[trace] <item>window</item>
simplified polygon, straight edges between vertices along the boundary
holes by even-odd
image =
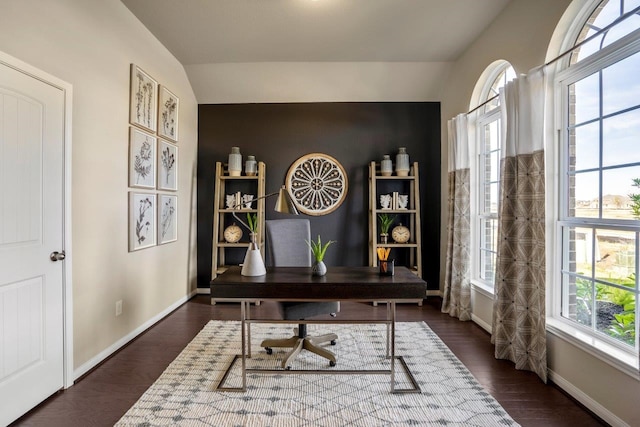
[[[640,232],[640,82],[637,77],[640,70],[640,18],[637,14],[640,0],[606,0],[599,3],[579,32],[574,44],[583,44],[570,55],[564,70],[558,74],[557,81],[562,100],[561,108],[559,204],[558,239],[560,298],[554,301],[553,313],[580,331],[623,352],[634,356],[638,354],[638,328],[636,303],[640,294],[638,277]]]
[[[500,88],[515,77],[515,71],[507,61],[498,61],[488,68],[481,80],[485,82],[482,86],[479,98],[475,101],[482,105],[475,120],[476,136],[476,156],[475,167],[477,172],[476,177],[478,198],[475,204],[474,225],[475,230],[474,235],[475,246],[472,279],[488,287],[493,288],[495,273],[497,247],[499,182],[501,134],[500,125],[500,108],[498,94]]]

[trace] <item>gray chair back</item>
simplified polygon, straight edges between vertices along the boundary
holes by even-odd
[[[308,267],[312,265],[312,257],[310,249],[306,242],[310,241],[310,221],[307,219],[281,219],[277,220],[265,220],[267,252],[271,265],[281,267]]]
[[[305,241],[310,241],[310,221],[306,219],[282,219],[280,220],[266,220],[266,244],[271,266],[278,267],[310,267],[312,263],[312,256],[310,248]],[[283,302],[279,304],[283,313],[283,318],[287,320],[307,318],[322,314],[334,314],[340,311],[340,302]]]

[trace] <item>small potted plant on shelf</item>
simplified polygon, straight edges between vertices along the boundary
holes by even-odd
[[[386,244],[388,241],[388,235],[389,229],[393,223],[395,219],[396,215],[386,214],[388,213],[378,214],[378,219],[380,223],[380,239],[382,244]]]
[[[305,241],[310,248],[314,257],[314,261],[312,267],[312,275],[317,276],[323,276],[326,274],[327,270],[326,266],[323,261],[326,251],[329,245],[336,242],[331,240],[323,244],[320,235],[318,235],[317,241]]]

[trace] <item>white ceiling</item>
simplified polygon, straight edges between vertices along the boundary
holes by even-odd
[[[456,60],[511,0],[121,0],[138,18],[176,57],[184,65],[247,62],[445,62]]]

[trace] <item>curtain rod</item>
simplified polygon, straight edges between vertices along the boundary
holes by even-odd
[[[608,25],[597,31],[597,32],[583,40],[544,64],[543,67],[546,67],[556,62],[597,37],[606,32],[616,25],[625,20],[632,15],[640,13],[640,6],[620,16]],[[495,95],[467,112],[466,114],[470,114],[491,102],[499,97],[499,95]]]

